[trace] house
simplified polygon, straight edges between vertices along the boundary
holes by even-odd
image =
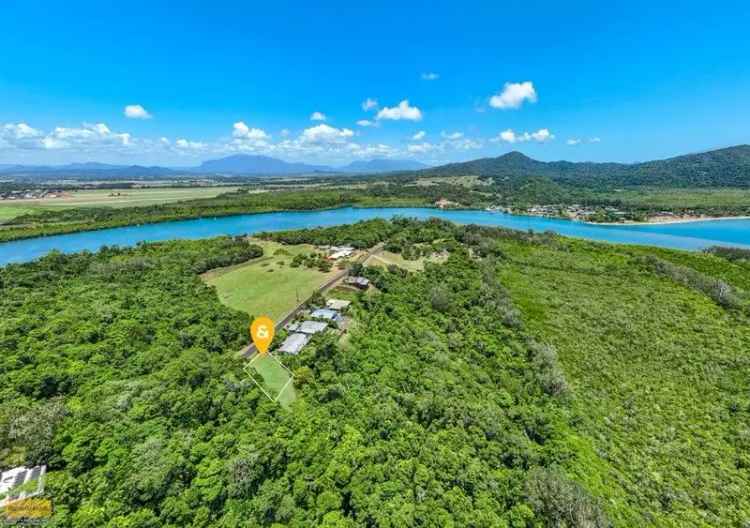
[[[370,283],[369,279],[362,277],[347,277],[344,282],[348,285],[351,285],[360,289],[365,290],[369,287]]]
[[[324,331],[327,327],[329,323],[322,321],[308,321],[310,320],[299,323],[291,323],[287,328],[292,332],[302,333],[304,334],[313,335]]]
[[[334,310],[329,309],[325,308],[326,309],[317,309],[310,314],[313,319],[319,319],[333,322],[338,323],[342,321],[343,319],[340,313]]]
[[[278,350],[281,353],[296,355],[304,348],[311,339],[311,335],[300,333],[293,333],[287,337]]]
[[[337,299],[329,299],[326,304],[327,308],[338,311],[338,312],[342,312],[348,308],[352,301],[341,300]]]
[[[11,469],[0,474],[0,508],[14,501],[41,495],[44,490],[44,477],[46,473],[46,466],[43,465],[30,468],[22,466]]]
[[[331,252],[327,258],[330,260],[337,260],[341,258],[345,258],[350,256],[353,252],[354,248],[347,246],[334,246],[329,249],[330,253]]]

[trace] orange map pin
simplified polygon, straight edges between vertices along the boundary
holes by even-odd
[[[253,320],[253,321],[250,327],[250,331],[253,342],[261,353],[266,354],[274,336],[275,328],[273,320],[266,316],[262,316]]]

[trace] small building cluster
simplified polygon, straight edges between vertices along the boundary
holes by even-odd
[[[26,200],[30,199],[57,198],[63,196],[63,192],[61,191],[45,189],[27,189],[25,190],[15,190],[0,192],[0,200]]]
[[[309,313],[305,320],[292,322],[287,325],[286,329],[290,332],[288,336],[280,346],[277,352],[295,355],[299,354],[310,341],[314,335],[324,332],[330,328],[340,329],[345,326],[345,319],[344,314],[351,303],[351,301],[336,299],[329,299],[326,304],[326,308],[318,308]]]
[[[44,491],[44,477],[46,473],[46,466],[42,465],[29,468],[29,467],[22,466],[11,469],[0,474],[0,508],[8,504],[17,500],[25,499],[41,495]]]

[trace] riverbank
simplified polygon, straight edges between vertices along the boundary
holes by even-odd
[[[606,226],[647,226],[660,225],[679,224],[701,222],[707,222],[731,220],[750,220],[750,216],[724,216],[720,217],[702,216],[685,216],[687,217],[671,218],[653,217],[645,221],[640,222],[636,221],[610,222],[599,222],[581,221],[589,225]]]
[[[630,244],[688,250],[702,250],[712,246],[725,246],[750,248],[750,218],[737,227],[737,223],[717,222],[696,223],[689,230],[684,226],[665,226],[660,230],[636,229],[628,225],[607,226],[557,219],[494,213],[477,210],[444,210],[428,207],[388,208],[345,207],[325,210],[258,213],[207,218],[174,220],[153,224],[144,224],[50,236],[0,243],[0,265],[25,262],[41,257],[52,251],[68,253],[100,250],[104,245],[128,247],[144,242],[155,242],[179,239],[195,239],[222,236],[242,236],[262,232],[300,229],[349,224],[378,218],[387,219],[402,217],[421,219],[437,218],[458,224],[492,226],[521,231],[552,232],[565,236],[621,244]]]
[[[253,207],[230,206],[214,209],[176,211],[158,209],[152,210],[150,215],[127,216],[128,209],[97,210],[101,215],[81,221],[73,221],[54,223],[20,224],[0,224],[0,244],[8,242],[79,233],[92,232],[118,228],[135,227],[193,220],[212,219],[253,214],[306,212],[321,212],[349,207],[354,208],[400,208],[407,207],[430,208],[434,207],[431,203],[413,199],[399,199],[365,200],[359,202],[352,200],[320,204],[311,199],[307,202],[290,207],[283,204],[276,206],[269,204],[258,204]],[[105,218],[109,214],[116,214],[122,211],[123,217]],[[82,209],[82,212],[95,211]],[[77,210],[71,210],[74,214]]]

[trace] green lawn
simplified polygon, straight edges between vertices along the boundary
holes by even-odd
[[[289,382],[291,378],[289,371],[280,363],[280,361],[270,354],[257,354],[250,362],[248,366],[257,381],[261,382],[264,389],[285,408],[289,406],[296,398],[296,393],[293,384]]]
[[[260,259],[234,267],[211,271],[202,276],[208,284],[215,286],[220,299],[224,304],[247,313],[252,316],[266,315],[276,321],[293,309],[300,302],[308,298],[315,289],[340,272],[335,265],[328,274],[302,266],[295,268],[291,267],[290,263],[294,255],[313,251],[313,247],[308,245],[284,246],[276,242],[258,241],[258,245],[264,246],[265,256]],[[287,254],[279,253],[280,249]]]

